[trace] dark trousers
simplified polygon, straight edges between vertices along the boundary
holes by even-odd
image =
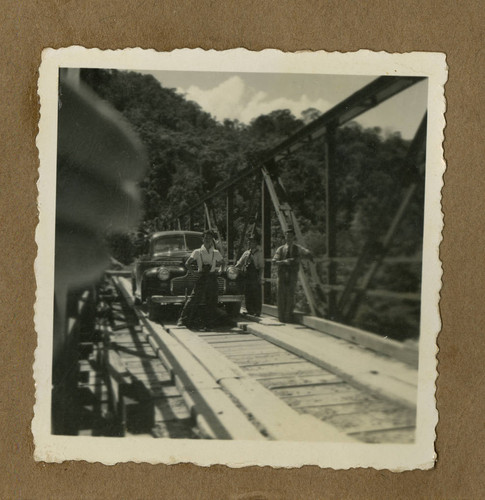
[[[245,302],[246,308],[248,313],[254,315],[260,315],[262,308],[262,297],[261,286],[258,278],[254,279],[247,279],[245,286]]]
[[[295,297],[295,293],[297,281],[297,273],[289,272],[285,270],[285,271],[279,273],[278,278],[278,291],[277,295],[278,317],[280,322],[293,322],[293,314]]]
[[[204,304],[201,318],[204,326],[210,326],[215,320],[217,316],[218,290],[217,273],[204,273],[203,272],[199,277],[195,284],[194,288],[183,309],[179,321],[187,326],[193,325],[199,305]]]

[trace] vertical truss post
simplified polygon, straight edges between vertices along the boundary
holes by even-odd
[[[247,215],[245,221],[243,229],[240,235],[239,245],[238,243],[236,258],[240,257],[242,253],[245,242],[246,236],[249,228],[249,234],[255,230],[257,217],[254,213],[256,208],[257,203],[258,191],[258,184],[260,181],[260,176],[259,172],[255,179],[255,183],[251,198]]]
[[[328,283],[329,287],[328,298],[328,314],[331,320],[336,316],[336,290],[331,288],[337,283],[337,262],[335,261],[336,253],[336,214],[337,210],[335,164],[335,143],[336,127],[329,127],[326,134],[325,151],[325,201],[326,235],[326,250],[328,266]]]
[[[264,303],[271,303],[271,262],[267,261],[272,258],[271,237],[271,214],[272,204],[270,194],[263,178],[261,187],[262,205],[262,225],[261,229],[262,233],[261,237],[263,254],[265,260],[264,271],[264,278],[265,278],[263,299]]]
[[[204,230],[211,230],[212,228],[209,211],[207,203],[204,203],[203,207],[204,211]]]
[[[226,199],[226,233],[227,253],[228,261],[233,261],[234,257],[234,187],[232,186],[227,190]]]
[[[263,166],[262,170],[264,181],[271,199],[283,232],[287,230],[289,222],[293,224],[295,233],[297,240],[301,242],[302,236],[297,220],[292,211],[290,206],[286,201],[286,195],[280,180],[276,183],[274,183],[267,169]],[[300,266],[299,275],[299,279],[305,294],[312,315],[316,315],[317,310],[314,295],[304,270]],[[285,201],[281,202],[277,192],[278,190]]]
[[[427,129],[427,114],[426,112],[412,141],[408,151],[405,168],[409,168],[413,180],[408,186],[404,192],[401,202],[386,232],[380,242],[378,254],[373,256],[373,260],[362,280],[359,288],[352,301],[349,298],[351,293],[354,289],[362,268],[362,264],[354,269],[350,277],[339,304],[339,310],[344,317],[348,320],[354,316],[364,296],[389,249],[399,226],[411,202],[424,174],[425,164],[425,153]],[[360,260],[369,257],[365,247]],[[343,311],[347,301],[350,302],[347,311]],[[367,247],[369,247],[375,241],[369,241]]]

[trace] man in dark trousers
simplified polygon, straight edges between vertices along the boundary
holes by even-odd
[[[214,246],[213,234],[210,230],[203,232],[203,244],[200,249],[195,249],[191,255],[186,261],[185,265],[190,272],[193,263],[197,263],[197,279],[194,288],[183,309],[179,320],[177,324],[181,326],[194,327],[194,321],[198,308],[201,303],[205,304],[202,316],[202,329],[209,329],[217,316],[218,292],[218,285],[217,278],[223,267],[224,263],[221,253]]]
[[[289,226],[285,233],[286,243],[278,248],[272,260],[278,267],[278,288],[277,295],[278,317],[280,322],[293,322],[293,316],[295,292],[300,264],[301,259],[306,258],[312,260],[313,256],[311,252],[301,246],[294,243],[295,235],[293,227]]]
[[[248,237],[249,249],[245,251],[235,266],[243,272],[245,279],[245,302],[247,313],[256,316],[260,316],[262,307],[262,292],[261,287],[264,282],[263,278],[264,268],[264,258],[259,243],[259,238],[255,232]]]

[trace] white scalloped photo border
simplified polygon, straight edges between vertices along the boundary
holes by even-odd
[[[111,464],[127,461],[172,464],[189,462],[203,466],[223,464],[233,467],[251,466],[296,467],[311,465],[340,469],[367,467],[397,471],[432,468],[435,462],[435,429],[438,419],[435,396],[437,372],[437,337],[441,327],[439,304],[442,270],[439,254],[443,221],[441,206],[441,192],[445,167],[443,148],[446,103],[443,89],[448,76],[445,54],[420,52],[400,54],[362,50],[352,53],[303,52],[287,53],[272,49],[254,52],[243,49],[220,51],[196,49],[181,49],[166,53],[136,48],[105,51],[74,46],[60,49],[45,49],[42,54],[38,87],[40,99],[40,117],[37,141],[40,162],[38,186],[39,223],[36,232],[38,251],[35,267],[37,286],[35,310],[35,324],[38,340],[33,369],[36,389],[36,399],[32,424],[35,447],[34,458],[39,461],[60,462],[67,460],[81,460]],[[111,68],[131,70],[204,71],[283,73],[313,73],[343,75],[379,75],[424,76],[428,78],[428,111],[423,254],[416,441],[412,444],[364,444],[360,443],[215,441],[176,439],[115,438],[51,435],[50,428],[54,273],[55,208],[58,72],[60,67],[85,68]]]

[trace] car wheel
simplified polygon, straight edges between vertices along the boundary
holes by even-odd
[[[147,299],[148,317],[151,321],[158,321],[160,316],[160,307],[161,307],[158,303],[152,302],[151,298]]]
[[[226,311],[231,318],[237,318],[240,314],[241,303],[239,302],[231,302],[225,304]]]

